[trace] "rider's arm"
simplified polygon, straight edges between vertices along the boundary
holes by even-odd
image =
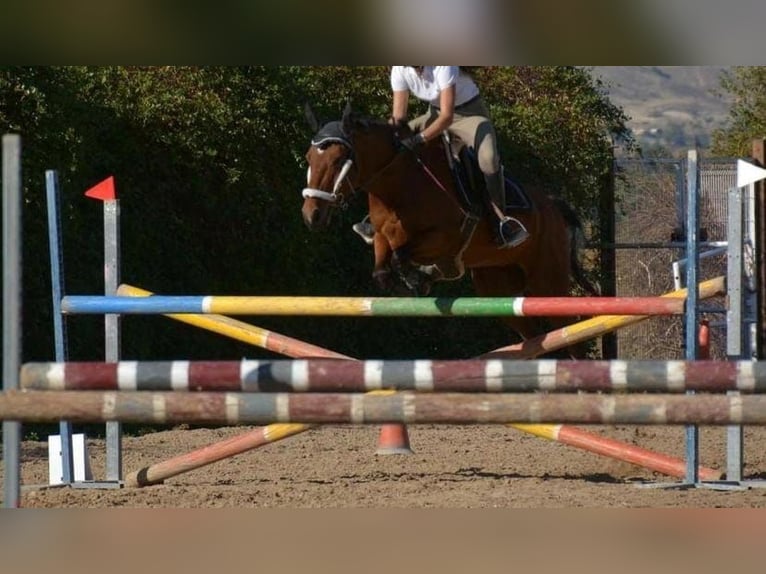
[[[392,119],[396,122],[406,122],[407,118],[407,114],[409,97],[409,90],[397,90],[393,92],[393,100]]]

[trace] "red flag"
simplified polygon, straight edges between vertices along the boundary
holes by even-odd
[[[115,200],[116,196],[114,181],[114,176],[109,176],[109,177],[100,182],[86,191],[85,196],[104,201]]]

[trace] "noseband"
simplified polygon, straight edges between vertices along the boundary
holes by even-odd
[[[347,202],[345,196],[339,192],[353,163],[352,159],[347,159],[343,165],[335,180],[332,193],[315,188],[307,187],[303,189],[302,194],[303,198],[318,198],[334,204],[336,203],[344,208]],[[354,189],[349,182],[353,193]],[[310,179],[310,167],[308,175]]]
[[[343,145],[349,152],[350,156],[344,163],[335,180],[331,193],[323,190],[307,187],[303,189],[302,194],[303,198],[316,198],[345,207],[347,203],[345,196],[339,192],[353,164],[354,150],[351,142],[344,132],[340,122],[330,122],[322,128],[312,140],[311,145],[319,150],[319,153],[323,153],[328,146],[335,143]],[[310,180],[311,171],[309,166],[307,180]],[[354,189],[349,181],[353,193]]]

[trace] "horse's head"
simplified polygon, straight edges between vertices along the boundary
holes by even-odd
[[[303,199],[302,214],[305,224],[312,230],[325,228],[329,224],[333,209],[338,207],[345,208],[355,189],[364,187],[364,183],[375,170],[380,161],[389,162],[395,152],[394,139],[394,130],[383,122],[377,122],[361,119],[353,114],[348,104],[341,120],[328,122],[320,128],[316,119],[308,106],[306,110],[307,119],[315,133],[305,157],[308,165],[307,174],[307,187],[302,190]],[[373,124],[377,129],[375,133],[384,135],[382,142],[384,146],[378,146],[374,152],[366,143]],[[372,161],[365,158],[372,155]]]

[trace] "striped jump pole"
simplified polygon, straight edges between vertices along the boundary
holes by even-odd
[[[585,341],[599,337],[623,327],[629,326],[647,319],[650,315],[644,314],[639,316],[619,315],[608,315],[581,321],[541,336],[529,339],[521,343],[499,348],[482,355],[483,358],[498,357],[516,359],[529,359]],[[699,283],[699,299],[705,299],[726,294],[726,290],[724,276]],[[677,299],[684,300],[687,296],[687,289],[681,289],[664,294],[660,298]]]
[[[354,359],[349,356],[259,327],[226,316],[214,314],[165,314],[168,318],[218,334],[236,340],[286,356],[296,358]],[[126,284],[121,284],[118,289],[118,293],[122,296],[137,298],[147,298],[155,295],[150,291]]]
[[[557,423],[651,425],[766,425],[766,395],[684,394],[554,394],[421,393],[409,391],[387,395],[348,393],[235,393],[207,392],[193,393],[126,391],[28,391],[14,390],[0,394],[0,419],[34,423],[51,423],[63,419],[81,423],[116,421],[137,424],[180,424],[223,425],[285,423],[319,424],[464,424]]]
[[[162,483],[166,479],[206,466],[303,432],[313,428],[313,425],[297,424],[270,424],[168,459],[128,473],[124,479],[127,487],[139,487]],[[167,316],[174,320],[283,355],[293,357],[349,359],[351,357],[231,318],[219,315],[174,314]],[[121,294],[136,297],[144,297],[154,294],[134,286],[120,285]]]
[[[385,389],[401,391],[498,393],[519,392],[655,392],[680,393],[688,391],[766,393],[766,362],[745,361],[681,360],[667,361],[639,360],[633,361],[499,360],[367,360],[309,359],[297,360],[186,361],[56,362],[23,364],[20,373],[20,386],[25,389],[46,390],[82,390],[237,392],[367,392]]]
[[[558,442],[577,448],[653,470],[662,474],[680,478],[684,477],[686,465],[684,461],[680,459],[638,447],[616,440],[586,431],[576,426],[560,424],[514,424],[513,427],[541,438]],[[717,481],[722,479],[723,475],[722,471],[698,465],[698,476],[705,481]]]
[[[142,486],[159,483],[178,474],[193,470],[307,430],[312,427],[305,425],[287,425],[271,424],[218,443],[166,460],[130,473],[125,481],[128,486]],[[511,427],[544,439],[553,440],[603,456],[627,462],[674,477],[684,477],[686,470],[685,462],[635,445],[614,440],[568,425],[511,425]],[[317,350],[335,356],[340,354],[220,315],[172,314],[169,318],[289,356],[317,356]],[[137,297],[151,296],[152,292],[131,285],[123,285],[118,289],[121,295]],[[700,477],[706,480],[719,480],[723,474],[713,469],[699,466]],[[342,355],[335,358],[346,358]]]
[[[301,433],[311,429],[314,425],[294,424],[269,424],[193,451],[179,455],[129,473],[125,478],[125,485],[132,487],[147,486],[160,483],[167,479]],[[346,355],[237,320],[226,316],[213,314],[168,314],[169,318],[255,346],[290,357],[345,359],[352,359]],[[137,287],[123,284],[118,288],[121,295],[135,297],[149,297],[154,293]],[[390,434],[403,437],[408,442],[407,429],[398,425],[385,425],[381,430],[381,435]],[[405,450],[400,446],[398,452]]]
[[[293,316],[360,316],[383,317],[444,317],[448,316],[475,317],[527,316],[536,317],[597,315],[609,314],[644,315],[675,315],[684,313],[684,300],[659,297],[611,298],[585,297],[474,297],[452,298],[382,297],[301,297],[245,296],[169,296],[155,295],[141,299],[122,295],[119,288],[117,296],[100,296],[72,295],[62,298],[62,312],[69,314],[183,314],[188,313],[201,314]]]

